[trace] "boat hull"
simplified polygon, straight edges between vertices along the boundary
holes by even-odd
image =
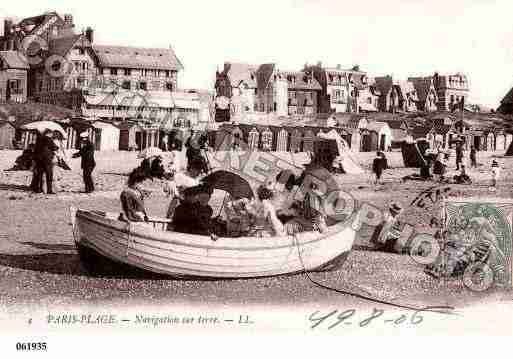
[[[332,226],[326,233],[306,232],[292,236],[261,238],[250,237],[230,238],[220,238],[213,242],[210,237],[158,230],[147,224],[128,223],[117,220],[115,215],[102,215],[94,212],[78,210],[74,215],[74,236],[82,261],[91,268],[94,260],[98,264],[97,258],[102,258],[112,263],[117,263],[126,268],[134,267],[144,271],[182,278],[196,277],[207,278],[248,278],[263,277],[297,273],[306,271],[333,270],[338,268],[342,265],[354,242],[355,234],[349,223]]]

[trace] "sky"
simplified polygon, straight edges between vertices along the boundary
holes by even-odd
[[[371,76],[391,75],[398,79],[405,79],[409,76],[431,75],[436,71],[443,74],[462,72],[469,76],[471,89],[470,102],[477,103],[496,108],[505,94],[513,85],[513,1],[493,0],[388,0],[384,1],[356,0],[255,0],[176,1],[170,0],[120,1],[90,0],[86,1],[64,0],[38,0],[37,2],[10,1],[8,6],[0,4],[0,17],[27,17],[54,10],[61,14],[72,13],[78,31],[88,26],[94,27],[95,43],[102,44],[150,47],[172,47],[185,67],[179,78],[179,87],[184,88],[200,88],[213,89],[216,68],[221,69],[224,62],[266,63],[275,62],[280,70],[300,70],[305,63],[318,63],[332,67],[338,64],[347,69],[357,64]]]

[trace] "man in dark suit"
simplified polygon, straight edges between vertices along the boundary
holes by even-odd
[[[85,133],[80,135],[82,142],[80,150],[72,156],[74,158],[81,157],[81,167],[83,171],[83,178],[85,186],[85,192],[90,193],[94,191],[94,183],[92,177],[92,173],[95,167],[96,163],[94,157],[94,147],[88,138],[88,135]]]
[[[42,184],[43,174],[45,175],[47,191],[47,194],[54,194],[52,185],[53,181],[53,171],[55,152],[58,148],[51,137],[53,132],[50,130],[46,130],[42,136],[38,136],[35,144],[34,151],[35,162],[36,168],[34,186],[34,191],[38,193],[42,193]]]

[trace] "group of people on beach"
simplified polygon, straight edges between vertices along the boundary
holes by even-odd
[[[404,177],[403,180],[413,179],[422,180],[434,180],[442,183],[471,184],[472,180],[467,168],[478,168],[477,157],[477,151],[475,147],[471,146],[467,160],[463,141],[456,141],[456,146],[452,149],[446,149],[438,142],[434,150],[427,149],[426,152],[422,157],[422,163],[420,167],[420,175],[413,175]],[[492,160],[490,172],[491,187],[495,188],[500,177],[501,168],[496,160]],[[449,161],[454,151],[456,174],[451,177],[447,177],[449,165]],[[379,172],[374,171],[377,177]]]
[[[55,166],[60,166],[69,169],[64,159],[64,153],[61,144],[62,135],[58,131],[54,131],[47,129],[42,133],[38,133],[35,144],[26,149],[17,161],[16,165],[23,165],[32,170],[32,178],[30,186],[30,190],[36,193],[43,193],[44,188],[43,183],[46,182],[46,194],[55,194],[53,183],[54,183]],[[96,165],[94,157],[94,147],[88,138],[87,132],[80,136],[81,142],[81,146],[79,151],[72,155],[73,158],[81,157],[81,167],[83,171],[83,179],[85,186],[85,192],[90,193],[94,191],[94,183],[92,177],[92,173]]]
[[[288,170],[280,172],[273,180],[258,186],[255,191],[256,196],[238,197],[226,193],[219,215],[215,216],[210,203],[214,190],[213,186],[201,179],[205,173],[204,162],[196,158],[189,160],[185,169],[177,168],[174,157],[171,153],[171,157],[165,167],[162,163],[162,158],[154,158],[151,165],[142,165],[131,171],[126,188],[122,192],[120,198],[123,211],[120,217],[121,220],[133,222],[150,222],[144,203],[147,194],[140,185],[147,179],[158,177],[163,180],[163,191],[169,202],[166,216],[169,220],[168,230],[185,233],[211,236],[212,240],[222,236],[228,237],[251,236],[257,237],[280,236],[301,231],[316,230],[323,232],[327,230],[327,217],[324,212],[323,197],[313,182],[303,195],[301,187],[305,177],[305,172],[298,177]],[[220,215],[224,209],[224,216]]]

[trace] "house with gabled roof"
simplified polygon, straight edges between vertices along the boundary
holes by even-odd
[[[13,102],[24,103],[27,99],[27,79],[29,67],[28,61],[23,53],[19,51],[0,51],[0,102]]]
[[[381,77],[375,77],[376,88],[377,88],[380,94],[379,100],[378,102],[379,106],[379,110],[383,112],[390,112],[394,113],[400,110],[400,98],[401,96],[399,88],[396,86],[391,76],[385,76]]]
[[[438,96],[432,77],[409,77],[408,80],[412,82],[414,86],[418,96],[417,109],[422,111],[429,112],[437,111]]]
[[[401,111],[408,112],[417,112],[417,107],[418,97],[416,89],[411,81],[399,81],[394,85],[398,88],[399,98],[399,107]]]
[[[257,86],[257,72],[258,66],[242,63],[225,62],[223,72],[216,71],[216,82],[215,86],[216,92],[219,96],[224,96],[230,99],[231,113],[235,116],[239,116],[245,113],[251,112],[256,110],[255,105],[255,101]]]

